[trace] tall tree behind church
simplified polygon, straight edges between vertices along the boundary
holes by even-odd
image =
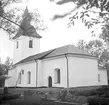
[[[108,52],[109,54],[106,43],[101,42],[103,41],[97,40],[92,40],[87,43],[83,40],[81,40],[77,43],[77,47],[82,50],[84,50],[92,54],[93,55],[98,57],[98,60],[99,66],[105,67],[106,69],[109,59]]]

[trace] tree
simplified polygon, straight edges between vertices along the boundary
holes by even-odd
[[[13,62],[11,58],[9,57],[7,57],[5,63],[0,63],[0,76],[3,75],[8,74],[8,72],[12,67]]]
[[[18,2],[20,0],[4,0],[6,1],[2,0],[0,2],[0,28],[6,31],[10,34],[15,33],[15,28],[12,24],[11,26],[12,22],[14,24],[18,24],[16,23],[12,20],[15,16],[13,11],[12,10],[7,12],[5,12],[5,9],[9,4]]]
[[[86,50],[86,42],[83,40],[79,40],[77,44],[77,47],[82,50]]]
[[[9,57],[7,57],[5,63],[4,62],[6,72],[4,73],[8,74],[8,72],[11,68],[12,70],[13,60]]]
[[[67,16],[73,12],[73,14],[74,15],[70,16],[69,20],[70,18],[69,26],[74,25],[74,23],[75,19],[79,19],[78,18],[82,20],[82,21],[85,25],[86,26],[89,28],[91,28],[97,24],[99,24],[106,29],[108,27],[105,27],[105,24],[107,24],[109,20],[109,1],[107,0],[58,0],[57,2],[54,0],[49,0],[52,2],[56,3],[56,4],[61,6],[62,5],[69,3],[74,3],[75,5],[75,7],[70,11],[61,15],[57,14],[53,17],[53,20],[55,20],[59,18],[65,18],[63,17]],[[94,30],[92,30],[92,34],[94,34]],[[79,10],[81,9],[81,11],[77,11]]]
[[[24,11],[23,9],[16,8],[8,10],[7,12],[5,9],[6,7],[13,3],[19,3],[23,1],[21,0],[1,0],[0,3],[0,29],[2,29],[6,31],[10,37],[10,38],[14,36],[16,33],[19,27],[22,28],[20,25],[22,20],[22,15]],[[45,27],[44,23],[40,18],[40,17],[39,13],[37,9],[36,9],[29,14],[31,15],[33,22],[34,20],[35,25],[34,23],[36,29],[41,30],[42,30],[46,29],[46,25]],[[19,13],[21,14],[16,14]]]
[[[86,45],[86,49],[93,55],[95,55],[99,57],[104,50],[105,49],[103,45],[102,41],[98,40],[93,40],[89,41],[90,42]]]
[[[81,6],[83,9],[82,13],[81,11],[81,16],[84,17],[87,13],[88,12],[99,13],[100,16],[104,16],[108,14],[109,10],[109,1],[107,0],[60,0],[56,2],[54,1],[56,0],[51,0],[49,1],[54,2],[58,5],[62,5],[67,3],[72,2],[77,5],[75,6],[76,7],[72,9],[72,10],[65,14],[61,15],[55,15],[53,19],[62,18],[68,15],[69,15],[69,13],[73,12],[80,8]],[[99,9],[99,12],[96,11],[96,9]],[[91,11],[90,9],[93,9],[94,7],[95,9]]]
[[[99,66],[102,66],[106,68],[107,67],[107,63],[109,60],[109,56],[107,56],[109,52],[108,53],[107,47],[102,41],[98,40],[92,40],[87,43],[83,40],[81,40],[77,43],[77,47],[81,49],[81,50],[85,50],[86,51],[93,55],[98,57],[98,62]],[[80,43],[81,42],[83,43]],[[83,44],[84,43],[86,44]]]
[[[9,57],[8,56],[5,62],[5,63],[0,62],[0,87],[3,86],[4,86],[5,80],[7,78],[6,74],[7,75],[9,70],[11,69],[12,65],[12,59]]]
[[[105,24],[103,28],[102,26],[102,33],[100,34],[100,38],[102,38],[109,46],[109,22]]]
[[[0,76],[3,75],[4,75],[4,69],[3,64],[0,64]]]

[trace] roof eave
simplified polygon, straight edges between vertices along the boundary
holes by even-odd
[[[96,56],[86,55],[86,54],[76,54],[76,53],[63,53],[63,54],[54,55],[54,56],[47,56],[47,57],[45,57],[45,60],[47,58],[57,57],[57,56],[68,55],[68,54],[74,55],[74,56],[78,56],[78,55],[84,58],[84,57],[87,57],[87,58],[91,59],[91,58],[96,59],[96,60],[99,59]],[[84,56],[84,57],[83,56]]]
[[[39,36],[35,36],[23,35],[24,36],[36,38],[42,38],[42,36],[38,35]],[[14,40],[21,36],[22,35],[17,36],[16,34],[12,39]]]

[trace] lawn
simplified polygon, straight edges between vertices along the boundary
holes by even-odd
[[[29,88],[9,88],[8,91],[10,93],[16,94],[20,94],[20,95],[19,99],[10,100],[6,101],[6,100],[2,103],[10,103],[12,105],[30,105],[31,104],[33,105],[36,104],[34,105],[39,104],[43,101],[40,100],[43,98],[52,99],[56,99],[58,95],[59,91],[63,90],[61,89],[63,88],[39,88],[35,89]]]

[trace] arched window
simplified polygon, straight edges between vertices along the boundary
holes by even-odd
[[[55,78],[55,83],[60,83],[60,69],[56,68],[54,72],[55,73],[54,77],[55,75],[54,80]]]
[[[33,48],[33,40],[29,40],[29,48]]]
[[[98,74],[98,82],[100,82],[100,74]]]
[[[30,84],[31,82],[31,74],[30,70],[27,74],[27,84]]]
[[[21,84],[21,71],[19,74],[19,84]]]
[[[18,48],[19,42],[17,40],[16,44],[16,48]]]

